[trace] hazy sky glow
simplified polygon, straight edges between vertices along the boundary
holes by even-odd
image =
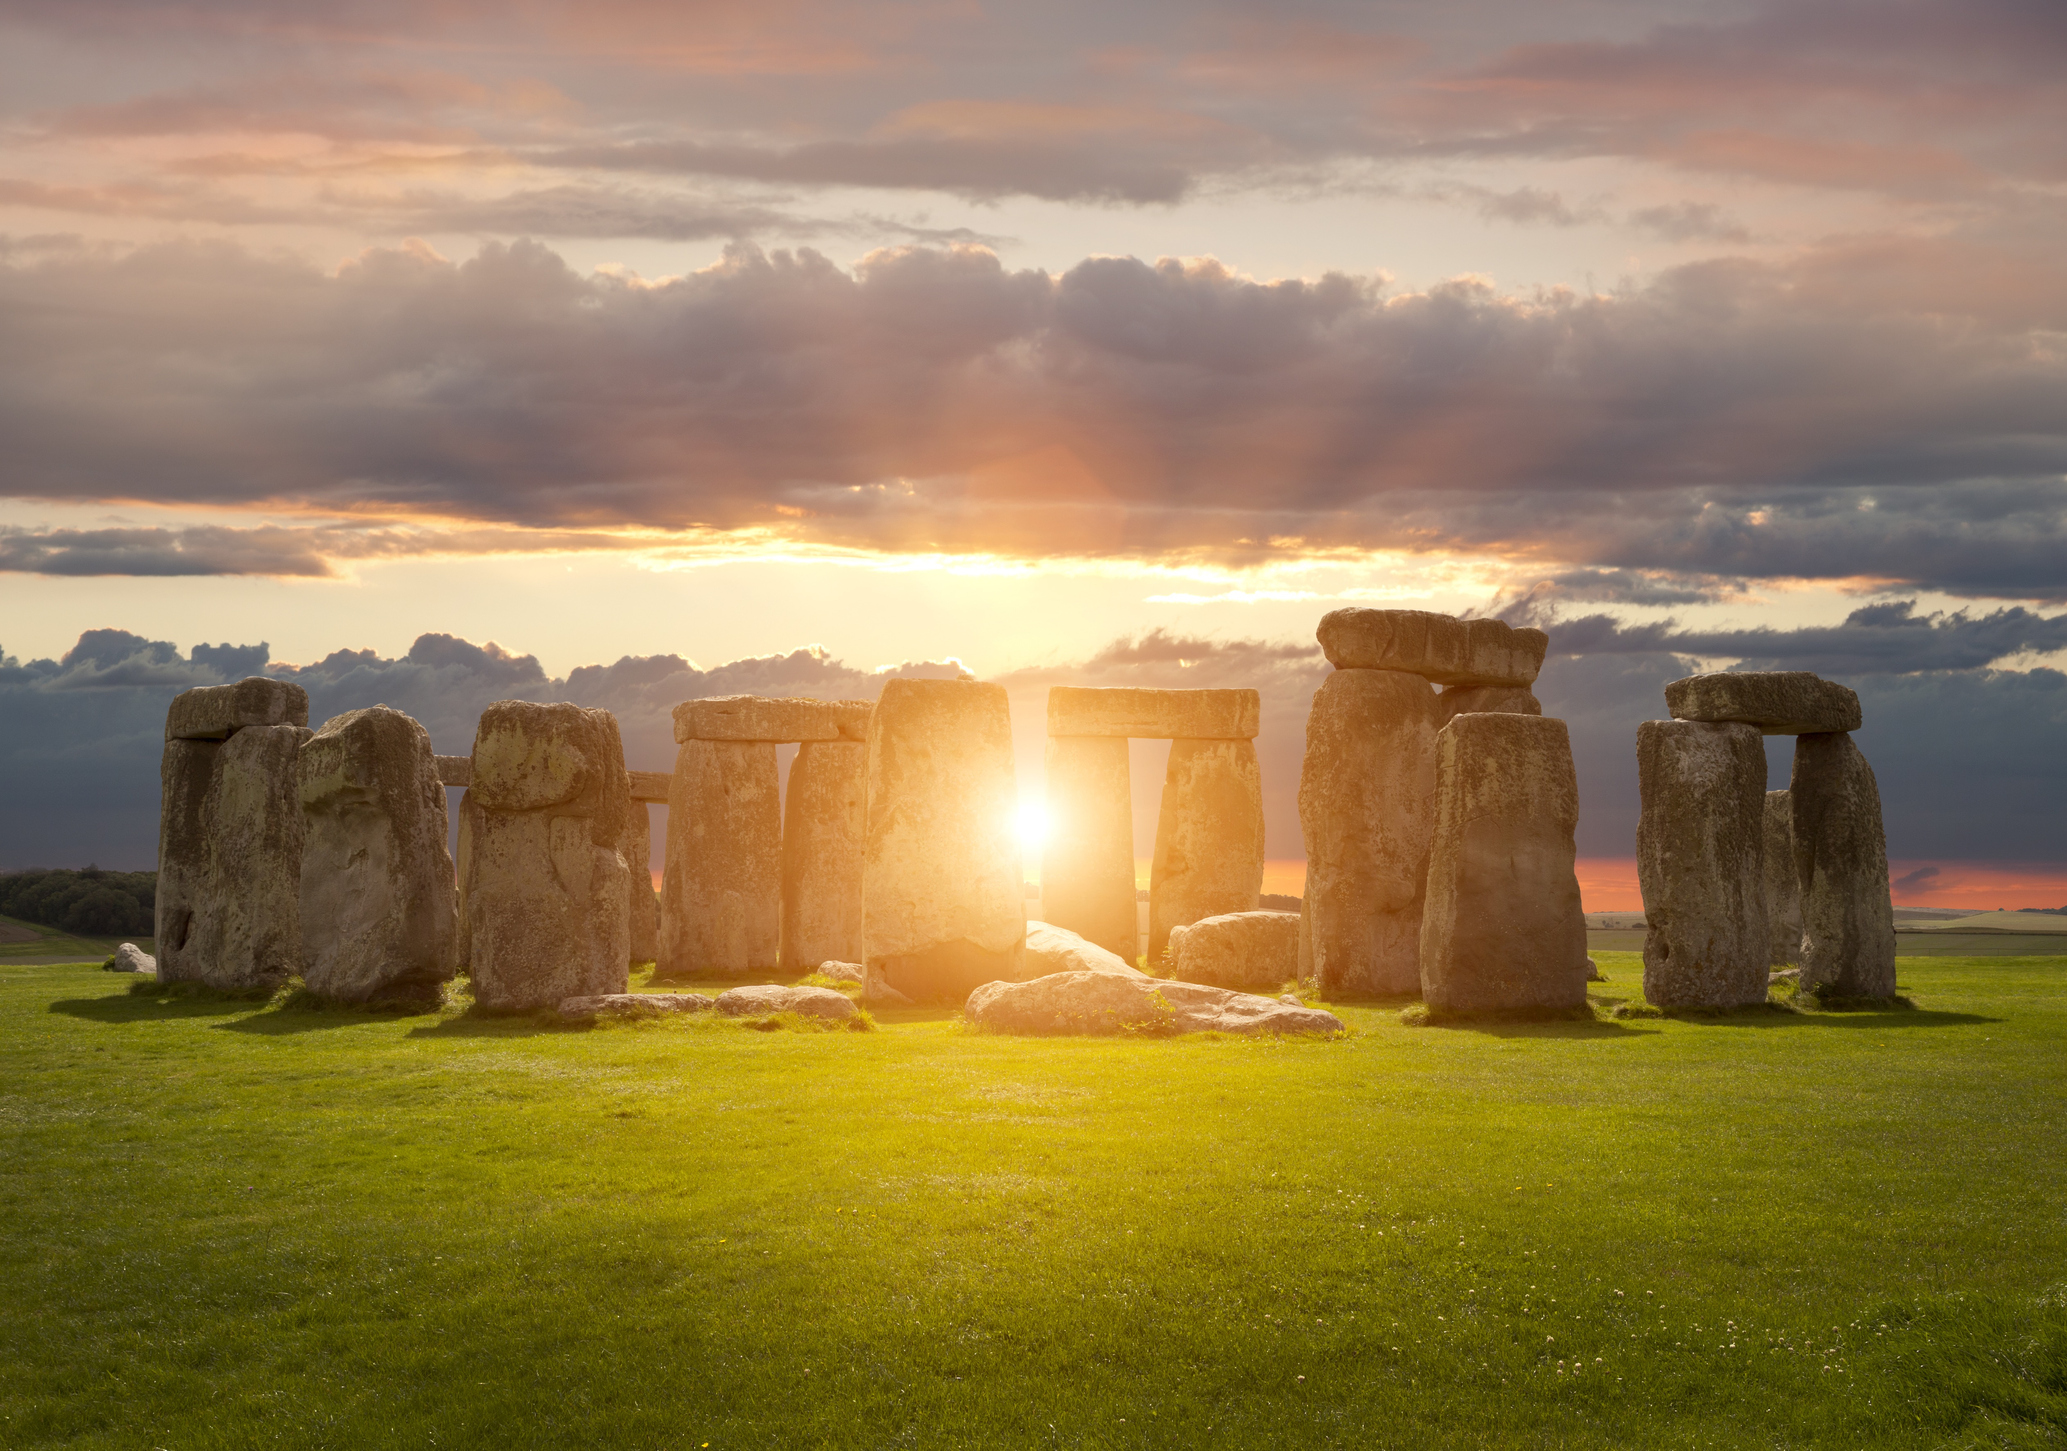
[[[1891,801],[1937,788],[1887,777],[1981,701],[2018,700],[2014,748],[2067,757],[2067,283],[2067,15],[2054,0],[1185,5],[343,3],[285,8],[242,0],[15,0],[0,11],[0,643],[17,661],[61,660],[86,629],[256,645],[302,665],[349,647],[397,660],[427,631],[536,653],[548,677],[630,656],[676,655],[707,668],[817,644],[857,668],[952,657],[986,678],[1062,677],[1150,630],[1189,640],[1307,647],[1323,611],[1350,602],[1503,613],[1556,627],[1577,710],[1603,700],[1591,793],[1656,697],[1653,676],[1744,661],[1786,662],[1907,695],[1876,755]],[[1900,816],[1896,856],[2067,864],[2067,776],[1968,766],[1971,812],[2002,816],[2003,851],[1936,808]]]

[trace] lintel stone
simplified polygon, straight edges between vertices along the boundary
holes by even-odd
[[[1547,647],[1547,634],[1533,628],[1516,628],[1496,619],[1463,620],[1433,612],[1344,608],[1326,614],[1317,628],[1317,638],[1329,662],[1339,669],[1383,669],[1415,674],[1441,685],[1530,686],[1539,673]]]
[[[443,786],[462,788],[470,787],[472,779],[472,756],[439,755],[434,757],[436,773]]]
[[[268,677],[254,676],[231,684],[197,687],[181,693],[172,702],[166,718],[166,740],[224,740],[238,730],[254,726],[288,725],[306,728],[309,714],[308,695],[301,686]]]
[[[667,803],[672,779],[671,773],[640,771],[628,771],[631,799],[637,802]]]
[[[1805,671],[1766,671],[1762,672],[1717,672],[1689,676],[1666,685],[1664,694],[1671,714],[1676,719],[1715,723],[1740,722],[1757,726],[1763,735],[1797,735],[1853,732],[1862,726],[1862,709],[1855,691]]]
[[[778,698],[739,695],[693,700],[676,705],[673,714],[675,740],[679,745],[698,740],[788,743],[842,739],[840,710],[833,703],[803,698]]]
[[[1052,737],[1122,737],[1148,739],[1253,740],[1259,731],[1260,697],[1255,689],[1169,689],[1126,687],[1057,687],[1050,688],[1048,704],[1048,734]]]

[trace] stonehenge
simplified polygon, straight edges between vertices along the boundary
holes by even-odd
[[[335,716],[299,747],[298,796],[303,831],[298,890],[303,976],[309,990],[333,1001],[436,1000],[455,969],[456,896],[453,865],[447,846],[447,804],[428,733],[418,722],[400,712],[380,705]]]
[[[159,872],[154,925],[160,981],[192,981],[223,990],[259,990],[278,985],[301,966],[299,894],[303,825],[298,795],[298,755],[307,730],[308,699],[301,687],[264,677],[251,677],[237,683],[189,689],[170,702],[161,770]]]
[[[1025,930],[1023,873],[1013,821],[1017,800],[1007,697],[1002,686],[959,680],[893,679],[887,683],[868,723],[866,753],[867,813],[863,852],[864,958],[869,979],[911,999],[960,1002],[981,983],[1016,977]]]
[[[1449,721],[1480,713],[1542,717],[1531,688],[1547,652],[1547,634],[1496,620],[1466,620],[1419,611],[1348,608],[1326,614],[1315,633],[1333,671],[1314,695],[1298,795],[1308,861],[1300,949],[1301,972],[1328,993],[1349,996],[1409,995],[1422,991],[1422,925],[1431,841],[1437,817],[1437,735]]]
[[[1148,957],[1160,957],[1172,928],[1222,913],[1253,910],[1260,892],[1263,857],[1262,787],[1253,744],[1260,723],[1260,697],[1255,690],[1053,687],[1048,695],[1047,788],[1051,833],[1041,861],[1043,902],[1048,919],[1131,962],[1137,954],[1137,922],[1128,741],[1135,738],[1172,740],[1151,867]]]
[[[1771,966],[1799,960],[1801,990],[1833,996],[1883,1000],[1895,994],[1893,919],[1878,784],[1851,735],[1863,722],[1856,693],[1807,672],[1724,672],[1690,676],[1665,687],[1671,721],[1645,723],[1639,730],[1640,789],[1639,871],[1647,915],[1645,993],[1659,1007],[1725,1007],[1763,1002]],[[1797,736],[1789,789],[1767,794],[1762,735]]]
[[[1653,1004],[1713,1008],[1756,1004],[1767,998],[1770,954],[1763,859],[1766,763],[1760,730],[1747,722],[1645,721],[1638,729],[1639,783],[1644,806],[1638,826],[1637,866],[1647,925],[1643,950],[1645,995]]]
[[[479,720],[463,817],[462,843],[468,965],[476,1003],[487,1010],[513,1011],[555,1007],[566,998],[622,993],[629,983],[628,867],[622,850],[629,793],[617,723],[609,712],[565,704],[501,701],[490,705]]]
[[[826,961],[855,962],[863,957],[862,858],[867,816],[867,730],[872,704],[847,700],[832,707],[840,739],[801,741],[788,778],[782,836],[780,965],[785,972],[808,972]]]
[[[1175,979],[1233,989],[1275,992],[1299,974],[1300,914],[1286,912],[1250,911],[1212,916],[1172,930],[1171,949]]]
[[[1516,713],[1469,713],[1453,718],[1437,736],[1437,813],[1431,844],[1419,952],[1422,996],[1430,1009],[1453,1012],[1573,1009],[1583,1007],[1591,967],[1575,866],[1578,791],[1567,728],[1562,720]]]

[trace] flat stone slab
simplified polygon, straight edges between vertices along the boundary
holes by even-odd
[[[1532,628],[1516,628],[1494,619],[1463,620],[1432,612],[1345,607],[1323,616],[1316,636],[1329,662],[1339,669],[1379,669],[1406,672],[1443,685],[1530,686],[1538,675],[1547,649],[1547,634]]]
[[[1097,1035],[1209,1032],[1314,1034],[1340,1032],[1344,1024],[1331,1013],[1286,1003],[1276,998],[1236,992],[1200,984],[1124,976],[1106,971],[1060,972],[1022,983],[993,982],[974,990],[964,1008],[966,1020],[1003,1032],[1026,1035]]]
[[[1255,689],[1167,689],[1124,687],[1057,687],[1050,688],[1048,703],[1048,735],[1058,737],[1086,736],[1155,739],[1255,739],[1260,727],[1260,695]]]
[[[106,969],[113,972],[155,975],[157,971],[156,960],[134,944],[125,942],[118,946]]]
[[[472,757],[467,756],[436,755],[433,760],[440,783],[448,787],[467,788],[472,785]]]
[[[1148,975],[1109,950],[1087,940],[1078,934],[1046,922],[1029,921],[1022,957],[1022,980],[1071,971],[1106,972],[1142,980],[1150,980]]]
[[[276,679],[255,676],[230,684],[192,688],[176,696],[168,709],[165,740],[224,740],[239,729],[256,726],[288,725],[306,727],[310,710],[306,691],[302,687]]]
[[[602,1017],[619,1018],[650,1018],[710,1012],[715,1004],[713,998],[693,993],[649,994],[620,993],[571,997],[562,1001],[556,1010],[563,1019],[578,1020]]]
[[[1854,732],[1862,726],[1862,713],[1857,694],[1847,687],[1824,680],[1810,672],[1714,672],[1687,677],[1668,684],[1664,692],[1670,714],[1676,719],[1711,723],[1738,722],[1754,725],[1765,735],[1793,735]]]
[[[862,964],[828,960],[820,964],[816,970],[821,975],[837,981],[851,981],[857,983],[866,982],[866,970]]]
[[[832,989],[808,986],[755,985],[731,989],[719,996],[714,1003],[718,1012],[726,1016],[758,1016],[783,1012],[790,1012],[832,1019],[846,1019],[856,1017],[859,1010],[850,998]]]
[[[642,771],[628,771],[630,786],[630,796],[633,801],[667,804],[672,778],[671,773]]]
[[[693,700],[677,705],[673,712],[674,733],[677,744],[699,740],[785,743],[865,738],[865,717],[862,736],[843,735],[841,709],[847,705],[802,698],[772,698],[743,695]]]
[[[1171,930],[1170,947],[1176,977],[1184,981],[1236,989],[1276,989],[1298,976],[1300,913],[1260,910],[1217,915]]]

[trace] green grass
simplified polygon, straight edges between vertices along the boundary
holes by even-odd
[[[0,929],[13,929],[0,932],[0,964],[60,962],[69,959],[91,959],[97,964],[110,955],[122,941],[133,942],[148,954],[155,955],[154,939],[148,936],[87,937],[70,934],[53,927],[0,915]],[[20,940],[23,934],[34,934],[26,940]]]
[[[326,1447],[2063,1447],[2067,1436],[2067,958],[1905,959],[1915,1010],[1409,1028],[1395,1003],[1340,1009],[1354,1031],[1340,1040],[1025,1040],[968,1032],[920,1008],[877,1013],[878,1032],[756,1032],[700,1021],[568,1030],[531,1021],[368,1013],[140,992],[96,967],[0,966],[0,1447]],[[1638,964],[1610,954],[1602,1000],[1634,996]]]

